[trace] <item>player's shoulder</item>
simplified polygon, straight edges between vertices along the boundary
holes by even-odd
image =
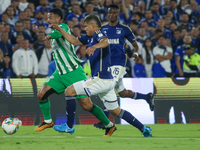
[[[119,26],[124,29],[126,30],[130,30],[131,31],[130,27],[122,23],[119,23]]]
[[[109,23],[108,21],[107,23],[103,23],[102,26],[102,28],[110,24]]]

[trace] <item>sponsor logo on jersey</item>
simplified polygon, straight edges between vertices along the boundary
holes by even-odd
[[[119,44],[119,38],[115,39],[109,39],[109,43],[112,44]]]
[[[121,34],[121,30],[116,30],[117,35],[118,34]]]

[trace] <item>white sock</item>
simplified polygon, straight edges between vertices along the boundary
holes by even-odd
[[[105,125],[106,128],[109,128],[113,126],[114,124],[110,121],[108,125]]]
[[[44,122],[50,124],[52,121],[52,119],[48,119],[50,120],[44,120]]]

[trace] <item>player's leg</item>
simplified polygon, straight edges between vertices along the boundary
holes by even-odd
[[[51,106],[50,102],[48,98],[51,94],[55,93],[55,90],[48,85],[44,84],[43,85],[39,91],[37,95],[39,100],[39,104],[42,112],[44,116],[44,122],[42,124],[35,128],[35,131],[41,131],[47,128],[49,128],[53,126],[54,125],[51,117],[51,113],[50,110]]]
[[[90,112],[97,118],[105,125],[105,127],[109,132],[106,133],[105,136],[111,136],[114,131],[116,130],[116,126],[107,118],[101,109],[101,108],[91,102],[90,98],[88,96],[94,95],[96,94],[92,88],[96,84],[91,85],[90,83],[95,83],[93,82],[100,80],[96,78],[95,79],[91,79],[88,81],[81,81],[74,84],[70,86],[66,89],[65,94],[67,96],[76,96],[77,99],[79,103],[82,107],[85,110]],[[88,85],[86,89],[86,84],[91,86],[90,88]],[[99,91],[98,88],[97,91]]]

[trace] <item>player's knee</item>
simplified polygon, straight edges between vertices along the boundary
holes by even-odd
[[[67,87],[65,91],[65,96],[76,96],[76,93],[72,84],[71,86]]]
[[[108,110],[111,114],[115,116],[119,116],[120,112],[121,112],[121,108],[117,107],[119,108],[117,108],[113,110]]]

